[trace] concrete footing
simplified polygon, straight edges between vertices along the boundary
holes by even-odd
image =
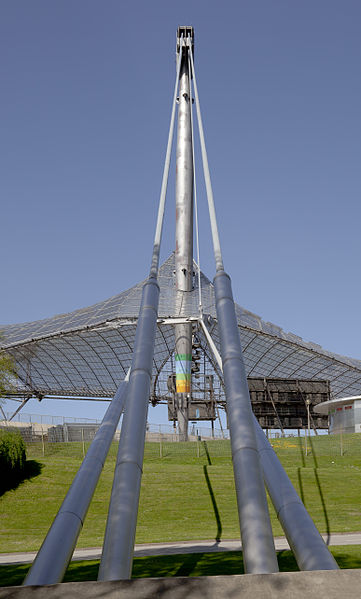
[[[73,597],[77,599],[210,599],[265,599],[306,599],[341,599],[354,599],[361,596],[361,570],[351,570],[296,572],[286,573],[204,577],[191,577],[136,579],[126,581],[65,583],[47,586],[11,587],[0,587],[0,599],[68,599]]]

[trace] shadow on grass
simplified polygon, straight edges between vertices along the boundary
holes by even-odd
[[[132,578],[144,578],[186,576],[210,576],[244,574],[242,553],[238,551],[227,551],[223,552],[188,554],[182,554],[142,557],[135,558],[133,563]],[[91,581],[97,580],[99,560],[92,561],[75,561],[70,564],[64,578],[64,582]],[[361,546],[341,546],[332,548],[332,552],[339,566],[346,569],[361,568]],[[29,564],[0,565],[0,586],[8,586],[21,585],[30,567]],[[280,572],[289,572],[298,571],[298,566],[290,550],[278,551],[278,560]]]
[[[14,586],[22,584],[30,568],[30,564],[12,564],[8,565],[4,565],[0,566],[0,586]]]
[[[311,437],[309,437],[310,446],[311,446],[312,455],[314,463],[314,472],[316,483],[318,490],[321,502],[324,515],[326,528],[327,536],[326,544],[329,545],[330,539],[330,525],[327,510],[326,504],[319,477],[318,474],[318,463],[317,456],[315,450],[314,443]]]
[[[97,581],[98,573],[100,562],[99,560],[93,560],[91,561],[71,562],[69,565],[64,577],[63,582],[71,582],[75,581],[79,582],[90,581]]]
[[[314,446],[314,443],[311,436],[309,436],[309,441],[311,449],[313,459],[314,463],[314,468],[316,469],[318,468],[318,464],[317,457]]]
[[[338,565],[342,569],[361,569],[361,553],[359,552],[352,555],[345,553],[340,553],[336,550],[334,552],[334,556]]]
[[[329,545],[331,532],[330,529],[330,524],[327,509],[326,503],[321,485],[320,479],[318,473],[317,460],[312,448],[312,453],[314,457],[314,461],[315,467],[313,468],[315,480],[319,495],[322,507],[323,515],[324,513],[325,526],[327,535],[326,544]],[[300,466],[297,469],[297,473],[299,489],[299,493],[302,501],[306,508],[306,504],[304,491],[301,470]]]
[[[298,443],[300,455],[302,466],[303,467],[307,466],[306,465],[305,460],[304,450],[303,447],[302,436],[298,437]]]
[[[155,577],[162,576],[166,577],[173,576],[211,576],[221,575],[240,574],[244,573],[242,553],[234,551],[230,552],[225,552],[203,553],[181,554],[136,558],[133,563],[132,578],[151,577]]]
[[[330,527],[328,515],[325,501],[318,474],[317,470],[318,469],[314,468],[314,472],[316,483],[319,493],[323,511],[324,515],[326,528],[327,536],[326,544],[329,545],[330,539]]]
[[[204,465],[203,468],[205,478],[208,489],[211,499],[214,512],[217,525],[217,530],[215,539],[217,543],[220,542],[222,533],[222,526],[218,508],[217,505],[215,497],[209,477],[207,467],[207,465]]]
[[[300,498],[301,498],[303,504],[306,506],[304,493],[303,486],[302,478],[301,473],[301,469],[299,466],[297,469],[297,473],[299,489]]]
[[[207,443],[205,442],[207,441],[203,441],[203,444],[205,451],[208,463],[208,465],[212,465],[212,463],[209,452]]]
[[[194,554],[190,554],[186,556],[183,562],[176,572],[174,576],[190,576],[195,569],[202,556],[201,554],[195,553]]]
[[[299,571],[297,563],[291,551],[289,550],[283,550],[277,552],[277,556],[279,567],[280,572],[290,572]]]
[[[240,574],[244,573],[243,561],[241,552],[231,552],[182,554],[142,557],[135,558],[133,563],[132,578],[144,578],[186,576],[208,576]],[[80,561],[71,562],[64,577],[63,582],[97,581],[100,560]],[[30,568],[30,564],[14,564],[0,566],[0,586],[13,586],[22,584]]]
[[[25,481],[33,478],[41,474],[43,464],[35,460],[27,460],[24,469],[21,471],[5,477],[1,477],[0,484],[0,496],[1,496],[10,490],[14,490],[21,484]]]

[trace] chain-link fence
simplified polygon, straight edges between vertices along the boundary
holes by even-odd
[[[334,463],[333,459],[339,464],[361,464],[361,434],[349,434],[347,435],[334,435],[309,438],[306,445],[304,437],[286,438],[271,440],[272,446],[284,465],[299,467],[324,467]],[[144,459],[149,460],[165,459],[181,463],[194,462],[195,459],[202,458],[207,464],[212,464],[214,460],[222,459],[231,460],[231,451],[230,440],[226,439],[210,440],[199,439],[187,442],[180,441],[177,436],[175,441],[170,440],[168,435],[159,435],[157,441],[146,441]],[[26,439],[28,458],[33,458],[43,455],[53,455],[57,454],[59,458],[69,456],[84,458],[92,440],[87,438],[88,430],[79,429],[77,441],[49,441],[45,435],[38,437],[33,436],[31,443]],[[117,452],[118,444],[115,440],[110,448],[110,455],[115,456]]]
[[[10,414],[5,414],[7,419],[0,421],[0,427],[14,428],[20,432],[26,442],[39,441],[39,437],[43,437],[49,442],[70,442],[91,441],[94,437],[98,429],[101,422],[100,420],[59,416],[22,413],[17,415],[11,420],[9,420]],[[159,442],[160,438],[165,441],[174,442],[179,442],[178,428],[168,424],[161,424],[147,423],[146,435],[147,441]],[[189,426],[189,441],[196,441],[200,439],[229,439],[229,432],[227,429],[219,429],[215,427],[211,427],[199,426],[199,423],[192,422]],[[115,433],[115,440],[119,440],[120,426]]]
[[[60,445],[71,444],[84,455],[95,436],[100,424],[100,420],[70,418],[60,416],[28,414],[23,413],[17,415],[14,420],[0,420],[0,429],[14,430],[18,431],[28,446],[35,450],[40,448],[43,455],[60,451]],[[167,424],[159,424],[147,423],[146,432],[146,440],[150,455],[156,455],[165,456],[171,453],[176,455],[187,454],[201,455],[201,448],[199,444],[202,440],[220,440],[229,438],[229,431],[210,427],[197,426],[194,422],[189,425],[189,442],[195,446],[190,450],[186,449],[188,443],[183,444],[175,451],[170,452],[168,445],[181,443],[177,428]],[[114,442],[119,441],[121,427],[115,431]],[[59,444],[56,450],[53,444]],[[10,416],[5,413],[6,418]]]
[[[1,412],[7,419],[1,421],[1,426],[7,423],[12,426],[17,426],[18,422],[21,425],[39,424],[57,426],[66,423],[98,424],[100,424],[101,420],[88,418],[84,417],[80,418],[68,416],[64,416],[45,414],[39,414],[27,413],[22,411],[11,417],[10,412]]]
[[[65,445],[69,446],[68,450],[84,456],[100,425],[101,421],[40,415],[35,422],[35,415],[29,414],[22,414],[22,420],[11,421],[1,420],[0,429],[15,430],[19,432],[29,448],[43,455],[60,451]],[[178,457],[184,459],[199,457],[211,458],[216,457],[230,458],[230,452],[229,431],[202,427],[195,423],[191,423],[189,429],[189,442],[182,442],[175,427],[165,424],[147,424],[145,458],[167,458]],[[361,434],[342,433],[327,435],[310,435],[304,434],[300,436],[291,433],[288,437],[282,437],[280,432],[273,431],[268,435],[271,443],[277,453],[285,455],[292,454],[292,450],[296,450],[295,455],[314,458],[326,456],[350,457],[355,456],[361,457]],[[116,429],[114,437],[115,442],[119,441],[120,429]]]

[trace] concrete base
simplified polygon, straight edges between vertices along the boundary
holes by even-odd
[[[350,570],[298,572],[256,575],[242,575],[230,576],[135,579],[127,581],[65,583],[47,586],[11,587],[0,587],[0,599],[67,599],[71,598],[82,599],[189,599],[265,599],[316,599],[354,599],[361,596],[361,570]]]

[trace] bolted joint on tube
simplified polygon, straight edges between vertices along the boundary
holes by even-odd
[[[240,368],[244,369],[239,331],[238,327],[232,290],[231,280],[228,274],[221,270],[218,274],[216,274],[213,281],[214,285],[217,315],[219,324],[223,323],[220,327],[220,334],[222,361],[224,367],[228,360],[235,359],[241,362]]]
[[[129,381],[133,381],[137,370],[145,370],[149,379],[151,379],[155,335],[159,297],[159,287],[154,278],[146,282],[143,287],[142,298],[135,338],[132,365],[132,369]]]
[[[223,268],[217,271],[213,281],[215,289],[215,293],[218,294],[216,299],[222,299],[225,297],[233,300],[233,295],[231,285],[231,279],[229,275],[225,272]],[[216,284],[216,280],[218,282],[219,278],[223,283]]]
[[[160,288],[156,278],[151,276],[145,283],[143,287],[142,293],[141,306],[141,310],[145,308],[150,308],[157,311],[158,304],[158,300],[160,292]]]
[[[146,281],[143,286],[143,298],[145,294],[145,290],[152,289],[152,287],[155,287],[157,289],[158,293],[160,292],[160,288],[156,276],[150,275]]]

